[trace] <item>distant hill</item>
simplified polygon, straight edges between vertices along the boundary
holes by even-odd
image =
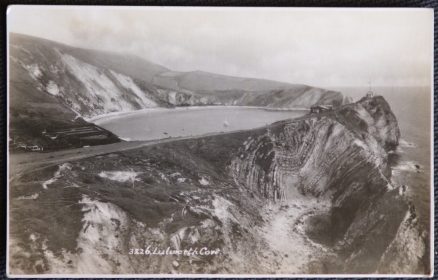
[[[274,107],[309,107],[315,104],[326,104],[339,105],[346,102],[341,93],[303,85],[297,85],[261,79],[234,77],[198,71],[188,72],[176,72],[136,56],[110,52],[77,48],[45,39],[19,34],[9,33],[10,73],[10,109],[13,114],[11,128],[34,126],[36,135],[45,127],[69,125],[90,117],[113,112],[131,111],[151,107],[164,107],[202,105],[244,105]]]

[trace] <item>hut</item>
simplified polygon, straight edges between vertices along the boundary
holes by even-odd
[[[374,97],[374,92],[370,90],[366,93],[366,98],[370,98]]]
[[[310,108],[310,113],[319,113],[327,111],[329,111],[333,110],[333,107],[330,105],[315,105]]]

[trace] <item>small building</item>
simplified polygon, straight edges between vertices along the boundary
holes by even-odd
[[[331,105],[314,105],[316,106],[311,106],[310,111],[310,113],[319,113],[327,111],[331,111],[333,110],[333,106]]]
[[[26,150],[32,151],[34,152],[39,151],[43,151],[43,147],[38,145],[30,145],[26,147]]]

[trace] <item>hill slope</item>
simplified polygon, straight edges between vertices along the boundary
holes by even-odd
[[[44,142],[41,137],[43,131],[87,124],[84,119],[112,112],[130,111],[152,107],[165,107],[199,105],[244,105],[274,107],[309,107],[315,104],[327,104],[338,105],[348,102],[341,93],[303,85],[296,85],[260,79],[233,77],[198,71],[182,73],[173,71],[135,56],[102,51],[77,48],[45,39],[19,34],[10,33],[9,37],[10,73],[10,97],[11,125],[12,131],[25,142],[29,139],[41,138],[38,142]],[[32,133],[26,132],[31,127]]]
[[[36,88],[57,98],[73,110],[84,116],[91,116],[118,111],[124,111],[157,106],[180,105],[226,104],[268,106],[275,107],[292,107],[296,106],[305,107],[321,103],[338,105],[345,101],[340,93],[303,85],[296,85],[280,82],[259,79],[232,77],[199,71],[187,72],[176,72],[168,69],[135,56],[72,47],[49,40],[18,34],[10,34],[10,45],[11,71],[20,68],[24,69]],[[22,78],[11,74],[11,80],[15,81]]]

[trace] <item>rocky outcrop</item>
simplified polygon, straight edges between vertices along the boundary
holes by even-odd
[[[383,98],[379,97],[365,98],[354,104],[344,106],[338,110],[274,124],[262,133],[248,138],[233,161],[230,169],[236,181],[266,198],[275,201],[292,199],[297,192],[305,196],[316,197],[330,205],[329,212],[312,214],[304,220],[307,235],[315,241],[333,248],[341,257],[342,261],[334,263],[330,260],[321,260],[327,262],[322,272],[372,273],[377,272],[396,273],[425,271],[422,261],[425,253],[424,247],[425,241],[418,231],[414,214],[403,194],[403,189],[392,184],[389,169],[387,152],[397,147],[400,134],[397,122],[388,104]],[[409,268],[403,265],[410,262]]]

